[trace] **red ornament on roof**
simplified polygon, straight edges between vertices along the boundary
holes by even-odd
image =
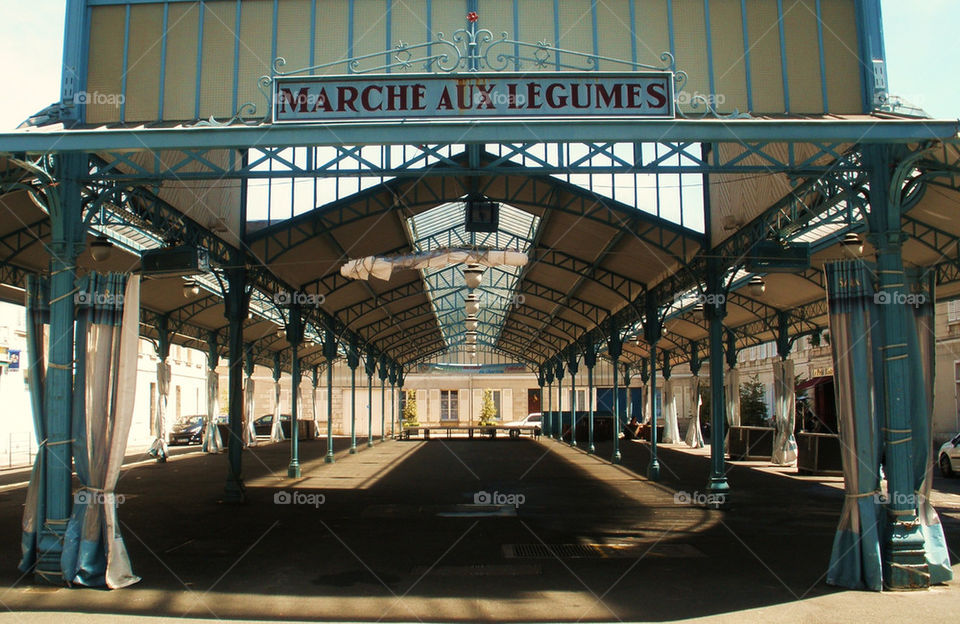
[[[474,23],[478,21],[479,17],[477,12],[472,11],[467,14],[467,20],[472,23]]]

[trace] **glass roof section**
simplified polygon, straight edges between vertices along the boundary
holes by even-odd
[[[442,205],[409,218],[408,222],[414,247],[418,252],[449,248],[506,249],[529,251],[540,222],[540,217],[506,204],[500,204],[498,231],[491,233],[471,233],[466,231],[464,223],[465,211],[462,201]],[[475,292],[480,295],[480,305],[477,346],[479,351],[496,345],[503,324],[512,306],[523,304],[522,295],[517,294],[517,286],[523,267],[487,267],[482,277],[480,286]],[[464,305],[468,290],[463,273],[463,264],[445,267],[420,270],[442,334],[448,348],[463,344],[466,315]]]

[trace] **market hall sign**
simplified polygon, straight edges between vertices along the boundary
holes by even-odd
[[[279,77],[275,80],[273,118],[275,122],[316,122],[365,119],[404,119],[536,117],[617,117],[674,118],[673,74],[669,72],[631,72],[621,73],[595,72],[588,75],[570,72],[538,72],[523,74],[502,73],[458,75],[417,74],[411,75]]]

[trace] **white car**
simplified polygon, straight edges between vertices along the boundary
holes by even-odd
[[[521,420],[517,420],[504,423],[502,426],[511,429],[509,433],[510,437],[520,437],[522,430],[527,429],[533,431],[534,435],[539,435],[541,429],[542,417],[542,413],[536,412],[529,414]]]
[[[938,462],[941,473],[944,477],[949,477],[957,475],[960,471],[960,433],[952,439],[944,443],[940,448],[938,454]]]

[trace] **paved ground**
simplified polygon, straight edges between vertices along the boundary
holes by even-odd
[[[13,486],[0,493],[0,527],[8,537],[0,546],[0,598],[14,621],[62,622],[66,611],[71,621],[154,621],[154,616],[244,620],[463,621],[647,620],[664,621],[705,618],[715,621],[955,621],[960,609],[958,582],[926,592],[878,594],[835,590],[822,583],[842,497],[838,479],[799,478],[759,463],[732,466],[733,508],[720,512],[678,503],[677,491],[696,495],[706,481],[708,458],[703,451],[663,448],[663,481],[656,485],[642,478],[649,455],[645,444],[624,443],[624,466],[607,463],[611,446],[602,445],[596,458],[551,440],[387,442],[348,456],[345,439],[336,439],[337,463],[324,464],[325,441],[303,443],[304,477],[294,482],[286,478],[287,445],[268,445],[243,453],[250,501],[242,507],[221,503],[226,457],[189,454],[162,464],[141,464],[124,471],[120,489],[127,497],[118,514],[135,569],[144,581],[123,591],[45,588],[17,575],[19,522],[24,490]],[[951,545],[960,544],[960,480],[937,481],[937,498]],[[479,492],[500,497],[501,507],[470,508]]]

